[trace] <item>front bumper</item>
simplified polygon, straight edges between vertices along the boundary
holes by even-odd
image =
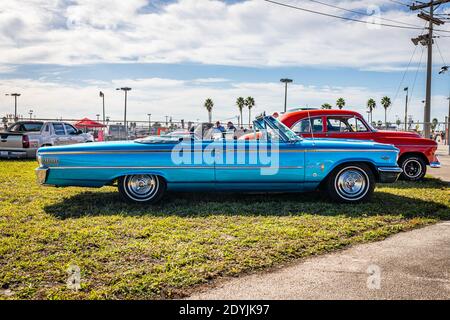
[[[434,159],[434,161],[430,162],[430,167],[433,168],[441,168],[441,164],[437,156],[435,156]]]
[[[47,178],[49,169],[47,168],[39,168],[35,169],[35,170],[37,181],[38,183],[42,185],[46,183]]]
[[[391,183],[395,182],[403,171],[400,167],[380,167],[378,168],[379,182],[386,183]]]
[[[0,150],[0,158],[11,159],[11,158],[16,159],[21,159],[28,158],[30,157],[27,151],[23,151],[5,150]]]

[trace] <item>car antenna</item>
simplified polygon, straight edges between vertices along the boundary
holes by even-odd
[[[309,110],[307,110],[309,123],[310,127],[310,130],[313,144],[314,146],[314,137],[312,125],[310,114]]]

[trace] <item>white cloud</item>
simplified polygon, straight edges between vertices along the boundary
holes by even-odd
[[[199,79],[194,79],[193,82],[198,83],[221,83],[230,81],[230,79],[222,78],[197,78]]]
[[[146,12],[142,9],[148,2],[144,0],[78,0],[69,2],[41,0],[6,1],[0,12],[0,63],[24,64],[33,63],[76,64],[103,62],[160,62],[167,63],[190,62],[213,64],[256,66],[346,66],[369,69],[390,70],[408,62],[413,47],[410,38],[418,34],[418,30],[395,29],[384,27],[373,31],[363,24],[343,21],[277,6],[258,0],[254,0],[228,5],[221,1],[203,0],[183,0],[164,6],[157,12]],[[414,13],[396,10],[389,6],[391,10],[381,13],[382,17],[402,21],[416,25],[423,25]],[[332,2],[340,6],[363,11],[370,5],[393,4],[385,0],[366,0],[358,1],[345,0]],[[290,3],[326,12],[342,15],[349,14],[339,10],[312,3],[295,0],[285,0]],[[443,50],[446,60],[450,60],[450,50]],[[440,41],[443,48],[447,40],[443,38]]]
[[[16,72],[16,67],[7,65],[0,65],[0,74],[13,73],[15,70]]]

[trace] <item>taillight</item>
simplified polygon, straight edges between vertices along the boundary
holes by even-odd
[[[29,148],[30,146],[29,137],[27,135],[23,135],[22,138],[22,144],[23,148]]]

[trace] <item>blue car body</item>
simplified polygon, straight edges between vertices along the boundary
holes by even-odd
[[[66,146],[39,148],[37,155],[40,166],[36,169],[39,182],[46,185],[63,186],[98,187],[111,184],[121,177],[132,175],[156,175],[163,178],[169,191],[219,190],[228,191],[307,191],[316,189],[325,178],[338,166],[347,163],[363,163],[371,168],[377,181],[394,182],[401,171],[397,164],[398,149],[392,146],[369,141],[334,139],[299,139],[291,140],[284,138],[277,143],[277,148],[269,148],[270,142],[257,140],[209,141],[181,140],[156,142],[132,141],[82,144]],[[252,157],[252,153],[256,153],[262,148],[268,148],[267,155],[278,157],[276,168],[266,174],[261,170],[270,170],[272,165],[257,157]],[[186,161],[182,163],[174,161],[175,148]],[[210,156],[207,160],[201,156],[208,151]],[[266,117],[264,121],[277,121],[270,117]]]

